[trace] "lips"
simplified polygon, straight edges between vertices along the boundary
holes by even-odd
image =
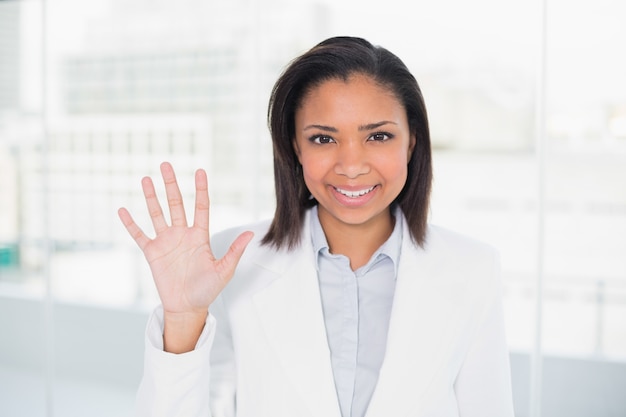
[[[375,186],[373,186],[368,188],[359,190],[351,190],[353,191],[348,190],[340,189],[342,188],[333,187],[337,192],[347,197],[352,198],[356,198],[361,197],[369,193],[373,190],[374,190]]]

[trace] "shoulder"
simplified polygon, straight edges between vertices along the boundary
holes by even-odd
[[[221,231],[211,236],[211,244],[214,255],[219,258],[225,254],[232,242],[242,233],[246,231],[254,232],[254,236],[247,248],[242,259],[248,258],[254,254],[258,255],[257,258],[267,256],[274,256],[291,258],[295,255],[311,250],[310,219],[312,214],[312,210],[308,210],[301,225],[296,227],[301,227],[300,243],[293,248],[288,248],[284,247],[277,249],[272,245],[263,245],[261,242],[268,232],[272,223],[272,219],[266,219]]]
[[[246,252],[252,251],[256,248],[260,247],[261,241],[267,232],[271,223],[271,219],[265,219],[260,221],[226,229],[212,235],[211,238],[211,247],[215,257],[220,258],[225,254],[232,243],[241,233],[248,231],[254,232],[254,236],[252,240],[249,244]]]
[[[311,262],[312,256],[306,256],[311,254],[310,245],[302,244],[296,249],[289,250],[285,249],[277,249],[269,245],[265,245],[261,243],[271,224],[271,219],[261,221],[227,229],[214,234],[211,238],[211,248],[214,256],[219,259],[226,253],[234,240],[243,232],[250,231],[254,233],[254,237],[245,250],[237,265],[234,275],[222,294],[223,302],[233,305],[242,300],[246,299],[267,287],[280,278],[286,276],[285,271],[296,266],[305,268],[308,264],[315,266]]]
[[[501,292],[501,270],[499,253],[495,247],[485,242],[470,236],[439,226],[429,225],[425,247],[422,253],[421,262],[431,266],[426,271],[424,279],[429,281],[429,285],[445,288],[451,298],[455,300],[451,303],[464,307],[463,311],[476,313],[480,318],[489,306],[499,299]]]
[[[427,232],[425,244],[422,250],[423,260],[428,259],[428,263],[437,267],[432,269],[441,271],[442,275],[457,283],[473,283],[473,285],[482,285],[491,286],[500,278],[500,256],[496,248],[490,244],[470,236],[436,225],[429,225]]]
[[[427,231],[425,248],[428,250],[439,250],[448,252],[459,256],[470,257],[479,255],[491,257],[498,257],[498,251],[492,245],[473,237],[436,225],[429,224]]]

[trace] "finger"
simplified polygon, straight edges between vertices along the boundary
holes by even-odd
[[[118,215],[123,224],[130,235],[137,244],[142,251],[150,241],[150,240],[134,221],[128,210],[124,208],[120,208],[118,211]]]
[[[164,230],[168,227],[164,217],[162,209],[156,194],[153,182],[150,177],[144,177],[141,183],[150,218],[157,234]]]
[[[186,217],[181,193],[177,183],[175,173],[170,163],[164,162],[160,166],[163,179],[165,186],[166,194],[170,211],[171,222],[172,226],[187,226]]]
[[[208,189],[206,172],[200,169],[196,171],[195,179],[196,189],[194,220],[194,227],[198,227],[206,231],[208,237],[209,231],[209,210],[210,202],[208,193]]]
[[[254,235],[250,230],[239,235],[231,245],[226,253],[218,262],[218,267],[223,278],[232,276],[241,257],[244,251]]]

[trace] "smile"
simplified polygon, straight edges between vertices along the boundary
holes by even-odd
[[[375,187],[376,186],[373,186],[367,189],[355,191],[349,191],[334,187],[335,190],[341,194],[351,198],[357,198],[367,194],[372,191]]]

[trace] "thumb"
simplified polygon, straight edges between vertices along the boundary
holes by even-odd
[[[248,231],[239,235],[233,242],[226,253],[218,262],[223,275],[229,279],[233,275],[238,263],[246,248],[254,236],[254,232]]]

